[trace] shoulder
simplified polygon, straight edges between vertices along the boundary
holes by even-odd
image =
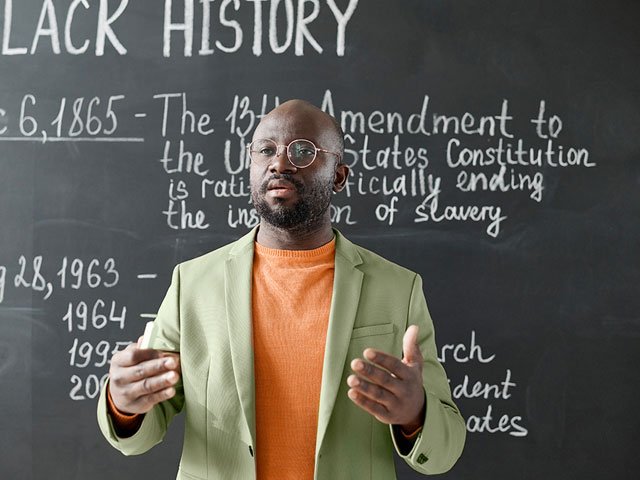
[[[336,255],[344,255],[354,262],[354,264],[361,262],[358,267],[363,273],[375,276],[390,282],[402,280],[402,283],[415,281],[417,274],[411,270],[405,267],[391,261],[374,252],[352,242],[343,235],[339,231],[335,230],[336,234]]]
[[[227,260],[231,257],[252,254],[253,250],[253,243],[255,236],[255,229],[253,229],[239,239],[206,253],[180,263],[175,267],[179,269],[181,275],[196,276],[203,273],[211,273],[218,270],[222,271]]]

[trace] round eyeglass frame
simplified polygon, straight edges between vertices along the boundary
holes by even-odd
[[[283,147],[289,162],[296,168],[307,168],[314,162],[317,157],[318,152],[328,153],[337,156],[339,165],[341,162],[341,156],[339,153],[330,151],[317,147],[314,142],[307,139],[299,139],[294,139],[288,145],[280,144],[271,139],[257,139],[246,145],[247,151],[250,159],[253,161],[251,157],[251,147],[255,142],[268,140],[276,146],[276,152],[270,160],[269,163],[282,154],[281,146]],[[310,143],[314,147],[315,151],[313,159],[306,166],[297,166],[292,160],[289,152],[289,148],[293,143],[301,141]]]

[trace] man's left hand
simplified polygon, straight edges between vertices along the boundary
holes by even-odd
[[[422,384],[423,357],[417,342],[419,326],[411,325],[404,334],[403,341],[403,359],[399,359],[386,353],[370,348],[364,349],[363,356],[372,363],[366,362],[359,358],[352,360],[351,367],[357,375],[350,375],[347,379],[347,384],[351,387],[348,392],[349,398],[358,406],[372,415],[381,422],[388,424],[400,425],[406,433],[410,433],[423,424],[425,405],[424,391]]]

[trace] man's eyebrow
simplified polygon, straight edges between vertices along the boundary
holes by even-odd
[[[295,140],[306,140],[310,141],[316,145],[316,146],[320,147],[318,140],[314,138],[306,136],[293,138],[290,141],[282,143],[279,143],[279,141],[272,137],[263,136],[255,137],[256,141],[258,139],[267,139],[272,141],[278,144],[282,144],[286,145],[290,143]]]

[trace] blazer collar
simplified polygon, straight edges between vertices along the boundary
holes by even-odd
[[[316,460],[330,420],[342,379],[348,347],[355,318],[362,284],[363,274],[357,267],[363,262],[355,246],[334,227],[336,255],[332,297],[323,364],[316,445]],[[237,390],[247,426],[240,434],[243,441],[250,445],[255,445],[255,391],[252,337],[251,302],[254,244],[258,227],[256,227],[234,243],[225,263],[225,286],[226,308],[230,348]]]

